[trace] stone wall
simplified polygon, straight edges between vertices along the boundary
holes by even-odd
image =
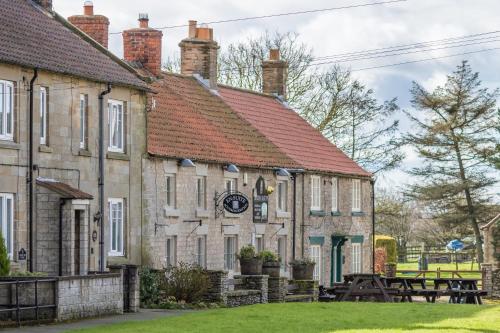
[[[268,282],[268,302],[272,303],[273,302],[278,302],[280,303],[285,302],[285,298],[287,293],[288,280],[284,277],[269,277]]]
[[[223,271],[206,271],[209,277],[210,283],[210,287],[207,293],[204,298],[207,302],[222,303],[226,303],[227,297],[227,293],[229,290],[229,288],[227,276],[227,272]]]
[[[492,297],[496,298],[500,298],[500,269],[496,269],[498,270],[493,271],[492,278]]]
[[[238,276],[234,276],[234,280],[238,279],[242,282],[238,286],[238,290],[256,290],[260,292],[260,298],[258,303],[268,303],[268,275],[240,275]]]

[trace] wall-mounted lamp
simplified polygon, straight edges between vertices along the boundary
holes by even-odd
[[[281,168],[276,170],[276,175],[279,176],[286,177],[290,177],[291,175],[288,170],[284,169],[285,168]]]
[[[180,166],[183,167],[196,167],[196,166],[193,162],[192,160],[188,159],[182,159],[179,163]]]
[[[233,164],[228,164],[228,165],[224,167],[224,170],[231,173],[239,173],[239,170],[237,166]]]

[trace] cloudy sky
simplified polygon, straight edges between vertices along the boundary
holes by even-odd
[[[443,39],[500,30],[498,15],[500,11],[500,0],[408,0],[403,2],[313,13],[213,25],[215,38],[221,46],[261,34],[266,31],[298,32],[301,40],[312,48],[317,57],[335,54]],[[105,15],[111,20],[110,33],[138,26],[137,19],[139,13],[149,13],[151,27],[162,27],[184,24],[191,19],[203,22],[355,5],[380,2],[385,0],[253,0],[249,1],[231,0],[177,1],[154,0],[93,0],[95,13]],[[469,60],[474,70],[479,71],[484,84],[492,88],[500,87],[499,73],[500,69],[500,49],[491,51],[385,68],[355,71],[355,75],[375,90],[381,100],[397,97],[402,108],[409,108],[409,89],[413,80],[430,89],[444,82],[446,75],[463,59]],[[377,66],[437,57],[500,47],[500,32],[481,40],[481,44],[352,62],[342,64],[354,70]],[[187,36],[187,28],[164,29],[163,56],[174,56],[179,53],[178,42]],[[64,16],[82,13],[83,0],[53,0],[55,9]],[[385,175],[381,181],[386,187],[408,181],[408,177],[401,169]],[[122,36],[114,33],[110,38],[110,49],[118,55],[122,56]],[[413,152],[409,151],[402,170],[418,164],[418,160]],[[407,129],[409,123],[403,120],[403,129]]]

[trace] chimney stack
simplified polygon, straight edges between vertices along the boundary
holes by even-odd
[[[163,33],[160,31],[149,27],[149,19],[147,14],[139,14],[139,28],[130,29],[123,32],[124,55],[124,59],[137,65],[140,65],[146,69],[157,78],[161,73],[161,62],[162,40]]]
[[[84,11],[83,15],[75,15],[68,18],[69,23],[70,22],[88,35],[100,44],[106,48],[108,47],[108,37],[109,21],[107,17],[100,15],[94,15],[93,5],[92,1],[85,1],[84,6]]]
[[[286,61],[280,59],[280,53],[278,49],[270,49],[270,58],[262,63],[262,70],[263,92],[267,94],[273,94],[279,96],[286,100],[286,85],[288,73],[288,65]]]
[[[35,0],[36,3],[45,9],[49,11],[52,11],[52,0]]]
[[[188,38],[182,40],[179,45],[181,49],[181,73],[185,75],[192,75],[196,74],[200,75],[203,79],[207,80],[211,89],[217,89],[217,55],[219,47],[217,43],[213,39],[213,29],[206,27],[197,27],[197,22],[192,20],[189,23]]]

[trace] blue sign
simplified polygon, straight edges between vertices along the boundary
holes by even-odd
[[[463,249],[464,248],[464,244],[459,240],[456,239],[451,241],[447,244],[447,248],[454,251],[459,251]]]

